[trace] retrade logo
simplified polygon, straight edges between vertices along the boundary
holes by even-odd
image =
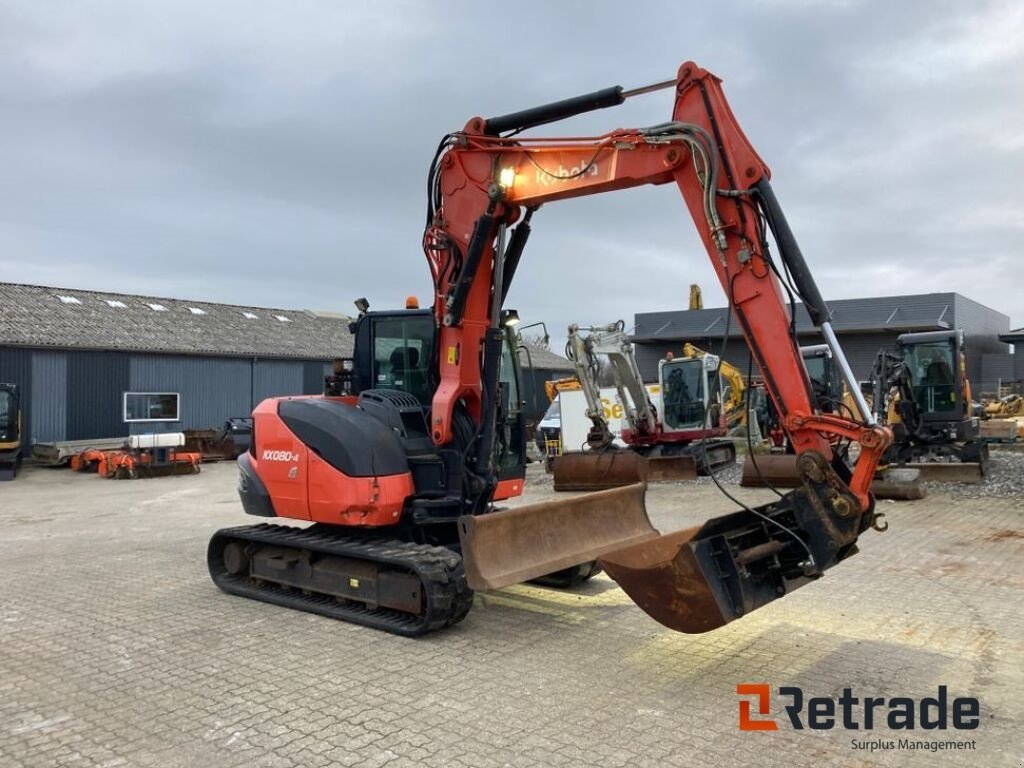
[[[774,731],[778,729],[777,723],[771,719],[754,720],[751,715],[751,699],[741,699],[739,703],[739,730],[744,731]],[[768,684],[737,684],[736,693],[741,696],[751,696],[756,697],[757,709],[757,714],[761,716],[770,716],[770,688]]]
[[[782,701],[782,712],[793,730],[829,730],[836,728],[847,730],[872,730],[878,727],[886,727],[891,730],[974,730],[980,726],[980,701],[974,697],[950,697],[946,685],[939,685],[935,695],[918,699],[907,696],[858,696],[847,686],[838,697],[806,696],[802,688],[782,685],[776,692]],[[777,731],[779,727],[771,712],[772,689],[767,683],[737,685],[739,731]]]

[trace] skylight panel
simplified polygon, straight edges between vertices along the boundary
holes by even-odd
[[[245,311],[243,313],[244,317],[248,318],[249,319],[258,319],[258,315],[255,314],[251,312]]]
[[[291,322],[291,321],[288,317],[281,315],[276,315],[274,316],[278,321],[283,322]]]
[[[151,308],[153,311],[162,312],[167,311],[167,309],[164,305],[157,303],[147,303],[147,306]]]
[[[104,301],[112,308],[126,308],[127,306],[125,303],[119,300],[114,300],[108,299]]]
[[[189,311],[194,315],[207,315],[206,311],[200,308],[194,307],[189,307]]]
[[[64,304],[75,305],[80,305],[82,302],[77,297],[64,295],[58,295],[59,300]]]

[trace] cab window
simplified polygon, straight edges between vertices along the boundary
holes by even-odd
[[[509,409],[510,413],[517,413],[520,409],[520,405],[518,381],[510,343],[507,342],[503,344],[499,375],[500,382],[506,385],[508,391],[509,405]]]
[[[703,377],[704,362],[699,360],[682,360],[664,364],[662,372],[663,382],[663,390],[662,397],[665,423],[672,429],[697,428],[703,425],[705,407]]]
[[[914,395],[917,400],[926,411],[955,411],[957,406],[957,392],[953,345],[949,342],[944,341],[932,343],[921,343],[908,347],[905,351],[904,359],[910,374]]]
[[[409,393],[425,405],[429,404],[432,394],[430,386],[430,361],[432,356],[433,334],[434,330],[432,318],[428,316],[419,316],[404,318],[381,318],[374,322],[374,379],[371,385],[376,388],[401,390]]]

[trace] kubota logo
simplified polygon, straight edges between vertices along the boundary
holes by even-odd
[[[266,461],[285,462],[297,462],[300,458],[299,454],[288,451],[274,450],[264,450],[262,456],[262,460]]]

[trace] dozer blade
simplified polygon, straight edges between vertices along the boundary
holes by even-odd
[[[593,491],[621,487],[643,482],[696,480],[697,472],[695,459],[691,456],[657,457],[649,458],[627,449],[599,452],[563,454],[554,458],[552,464],[554,491]]]
[[[907,468],[919,470],[922,481],[935,482],[952,482],[974,484],[981,483],[985,475],[985,467],[983,463],[977,462],[920,462],[903,465]]]
[[[595,559],[602,555],[659,536],[647,517],[644,501],[645,485],[640,483],[626,487],[602,491],[562,500],[532,504],[508,510],[460,518],[459,527],[465,569],[469,586],[475,590],[496,589],[536,578]]]
[[[672,482],[688,480],[696,480],[698,473],[696,460],[694,456],[669,456],[647,457],[644,460],[646,464],[645,482]]]

